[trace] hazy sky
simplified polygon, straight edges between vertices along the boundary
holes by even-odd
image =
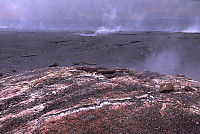
[[[173,17],[177,18],[194,17],[196,18],[200,16],[200,5],[198,1],[180,0],[0,0],[0,19],[83,19],[81,18],[88,19],[98,19],[102,17],[105,12],[109,12],[109,10],[115,9],[119,19],[140,19],[144,17]]]
[[[184,0],[0,0],[0,27],[6,27],[5,24],[9,27],[19,27],[23,28],[24,26],[31,27],[38,27],[38,25],[42,28],[47,24],[43,20],[50,20],[57,23],[61,21],[72,20],[77,20],[82,22],[77,22],[76,21],[77,25],[82,25],[83,19],[85,23],[87,20],[92,21],[99,21],[110,23],[117,23],[127,25],[124,23],[129,22],[128,26],[130,26],[130,21],[135,21],[136,19],[139,23],[143,22],[147,23],[149,19],[167,18],[174,19],[185,19],[189,20],[194,24],[196,20],[200,19],[200,1]],[[42,23],[36,25],[35,20],[38,20]],[[7,24],[12,22],[13,20],[13,24]],[[89,23],[84,25],[89,26]],[[67,24],[67,26],[72,27]],[[83,25],[79,27],[84,27]]]

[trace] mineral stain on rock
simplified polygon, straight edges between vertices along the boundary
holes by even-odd
[[[165,75],[152,72],[139,72],[129,69],[121,69],[102,67],[96,67],[80,66],[78,67],[60,67],[39,69],[18,74],[0,77],[0,133],[39,133],[57,134],[76,133],[171,133],[200,133],[200,100],[200,81],[184,77]]]

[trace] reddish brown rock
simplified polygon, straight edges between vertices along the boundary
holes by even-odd
[[[174,85],[171,83],[164,83],[160,85],[159,92],[162,93],[168,93],[174,91]]]
[[[75,62],[74,65],[82,65],[80,66],[87,65],[98,65],[96,63],[92,63],[84,62]]]
[[[56,63],[54,63],[49,66],[50,67],[58,67],[60,65]]]
[[[185,77],[185,75],[183,74],[176,74],[177,77]]]
[[[16,70],[12,70],[13,74],[14,73],[18,72]]]
[[[11,134],[16,133],[56,134],[77,133],[171,133],[200,133],[200,81],[198,80],[166,75],[160,75],[156,73],[146,72],[138,72],[128,69],[119,69],[95,67],[56,67],[24,72],[19,74],[11,75],[0,78],[0,133],[7,133]],[[163,91],[171,92],[170,94],[164,94],[157,91],[161,87]],[[182,88],[188,86],[194,90],[187,92]],[[112,78],[106,76],[113,74]],[[175,88],[177,92],[172,92]],[[101,71],[107,73],[98,73]]]

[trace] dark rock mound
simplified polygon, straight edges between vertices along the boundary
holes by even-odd
[[[0,77],[0,133],[46,133],[51,134],[82,133],[166,133],[200,133],[200,81],[184,77],[164,75],[148,71],[144,72],[138,72],[128,69],[120,69],[101,67],[64,67],[48,68],[26,72],[18,74]]]

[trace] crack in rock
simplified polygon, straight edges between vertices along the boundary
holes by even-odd
[[[42,116],[42,117],[55,116],[61,116],[75,113],[88,110],[97,109],[101,108],[105,105],[122,105],[126,104],[125,102],[130,100],[133,98],[127,97],[125,98],[113,99],[109,100],[105,99],[106,100],[100,100],[99,103],[93,104],[85,104],[79,107],[73,107],[72,109],[68,109],[52,114],[48,114],[48,113]]]

